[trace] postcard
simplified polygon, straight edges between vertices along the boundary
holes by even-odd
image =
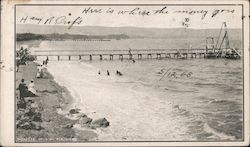
[[[81,0],[77,1],[63,0],[57,1],[37,0],[3,0],[1,4],[1,102],[1,145],[6,146],[150,146],[244,146],[249,144],[249,1],[244,0],[234,1],[217,1],[213,0],[199,1],[95,1]]]

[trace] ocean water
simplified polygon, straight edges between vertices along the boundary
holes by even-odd
[[[243,116],[242,112],[243,106],[243,81],[242,60],[208,59],[190,59],[184,60],[168,59],[156,60],[138,60],[134,63],[128,60],[120,61],[119,60],[111,61],[106,60],[100,61],[50,61],[48,67],[48,71],[52,73],[59,84],[67,87],[75,99],[75,103],[71,105],[80,108],[91,117],[96,118],[106,117],[110,123],[110,127],[103,129],[98,129],[99,135],[98,140],[107,141],[143,141],[147,140],[158,141],[185,141],[192,140],[203,141],[242,140],[243,122]],[[118,77],[115,73],[118,69],[123,75]],[[106,75],[107,69],[110,73],[110,77]],[[98,75],[99,70],[101,74]]]
[[[129,48],[134,49],[179,49],[194,48],[201,49],[205,48],[206,44],[205,38],[199,38],[197,35],[197,38],[173,38],[153,39],[149,38],[143,39],[125,39],[121,40],[99,41],[82,41],[78,40],[72,41],[74,40],[60,41],[31,41],[21,42],[17,43],[17,48],[20,48],[23,44],[27,44],[32,50],[44,50],[42,51],[51,50],[70,50],[68,51],[75,50],[75,51],[82,50],[128,50]],[[230,45],[235,48],[242,49],[240,40],[230,40]],[[224,44],[221,46],[224,47]]]
[[[91,63],[86,56],[81,60],[72,56],[71,61],[65,56],[58,62],[56,57],[50,58],[48,66],[48,70],[59,84],[66,87],[74,98],[74,102],[71,107],[75,107],[79,108],[90,117],[95,119],[105,117],[110,123],[110,127],[103,129],[96,129],[99,135],[97,140],[104,141],[189,141],[218,141],[239,140],[243,140],[243,67],[242,60],[214,59],[195,59],[179,60],[175,59],[149,60],[138,60],[134,63],[126,59],[119,61],[116,56],[113,61],[109,61],[107,56],[100,62],[97,56]],[[116,40],[100,42],[86,41],[44,41],[37,45],[30,45],[31,51],[37,50],[67,50],[72,49],[76,50],[95,49],[115,49],[142,48],[146,49],[163,48],[178,48],[199,47],[203,48],[205,40],[193,38],[188,40],[158,39],[142,39]],[[231,41],[231,45],[237,45],[233,47],[241,48],[239,41]],[[119,76],[115,74],[118,69],[123,75]],[[107,69],[111,74],[107,77]]]

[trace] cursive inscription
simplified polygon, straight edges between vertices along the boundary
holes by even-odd
[[[209,9],[209,10],[204,7],[204,9],[186,8],[180,8],[176,7],[176,9],[172,9],[168,8],[171,6],[164,6],[156,8],[144,7],[127,7],[123,8],[119,7],[96,7],[91,6],[87,7],[82,7],[82,11],[78,12],[80,13],[74,12],[74,16],[71,12],[66,15],[56,16],[23,16],[19,18],[18,22],[22,24],[31,23],[31,24],[48,25],[50,24],[55,25],[67,25],[69,29],[76,25],[80,25],[84,23],[83,18],[88,15],[92,17],[97,17],[99,14],[102,18],[102,14],[115,16],[121,16],[128,17],[139,16],[146,17],[159,15],[159,17],[169,16],[173,17],[173,20],[175,18],[177,14],[183,16],[181,15],[185,15],[185,21],[184,19],[182,25],[186,27],[189,27],[189,20],[193,18],[190,16],[198,16],[194,18],[196,19],[200,17],[201,20],[208,18],[212,19],[220,15],[229,14],[229,15],[235,13],[235,10],[231,8],[225,9]],[[87,19],[85,22],[88,21]]]

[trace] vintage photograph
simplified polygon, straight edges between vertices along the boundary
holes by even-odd
[[[72,4],[16,4],[15,9],[15,82],[15,143],[24,143],[105,142],[139,142],[143,141],[158,142],[237,142],[244,141],[244,41],[243,5],[227,4],[91,4],[76,5]]]

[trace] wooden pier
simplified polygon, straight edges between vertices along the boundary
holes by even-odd
[[[139,60],[144,59],[154,59],[173,58],[178,59],[199,58],[206,58],[207,54],[207,50],[205,49],[132,49],[131,51],[127,50],[38,50],[34,51],[33,55],[37,57],[40,56],[44,56],[48,58],[48,59],[53,56],[56,57],[58,61],[62,59],[60,58],[63,57],[67,56],[69,61],[73,58],[71,57],[76,57],[80,60],[85,59],[91,60],[95,57],[99,58],[99,60],[103,60],[105,56],[106,57],[110,60],[114,60],[114,56],[120,60],[128,59],[130,60],[135,59]]]
[[[36,57],[40,56],[44,56],[48,58],[48,59],[53,56],[57,58],[58,62],[63,56],[65,61],[65,56],[71,61],[72,57],[76,57],[80,60],[85,59],[91,60],[98,58],[96,59],[103,60],[105,56],[107,58],[105,59],[114,60],[115,57],[121,60],[127,59],[132,60],[136,60],[135,59],[139,60],[144,59],[156,59],[171,58],[178,59],[199,58],[206,58],[211,56],[211,51],[210,53],[208,49],[142,49],[122,50],[111,50],[105,49],[107,50],[38,50],[34,51],[32,55],[36,56]],[[213,49],[214,55],[216,55],[226,49]]]

